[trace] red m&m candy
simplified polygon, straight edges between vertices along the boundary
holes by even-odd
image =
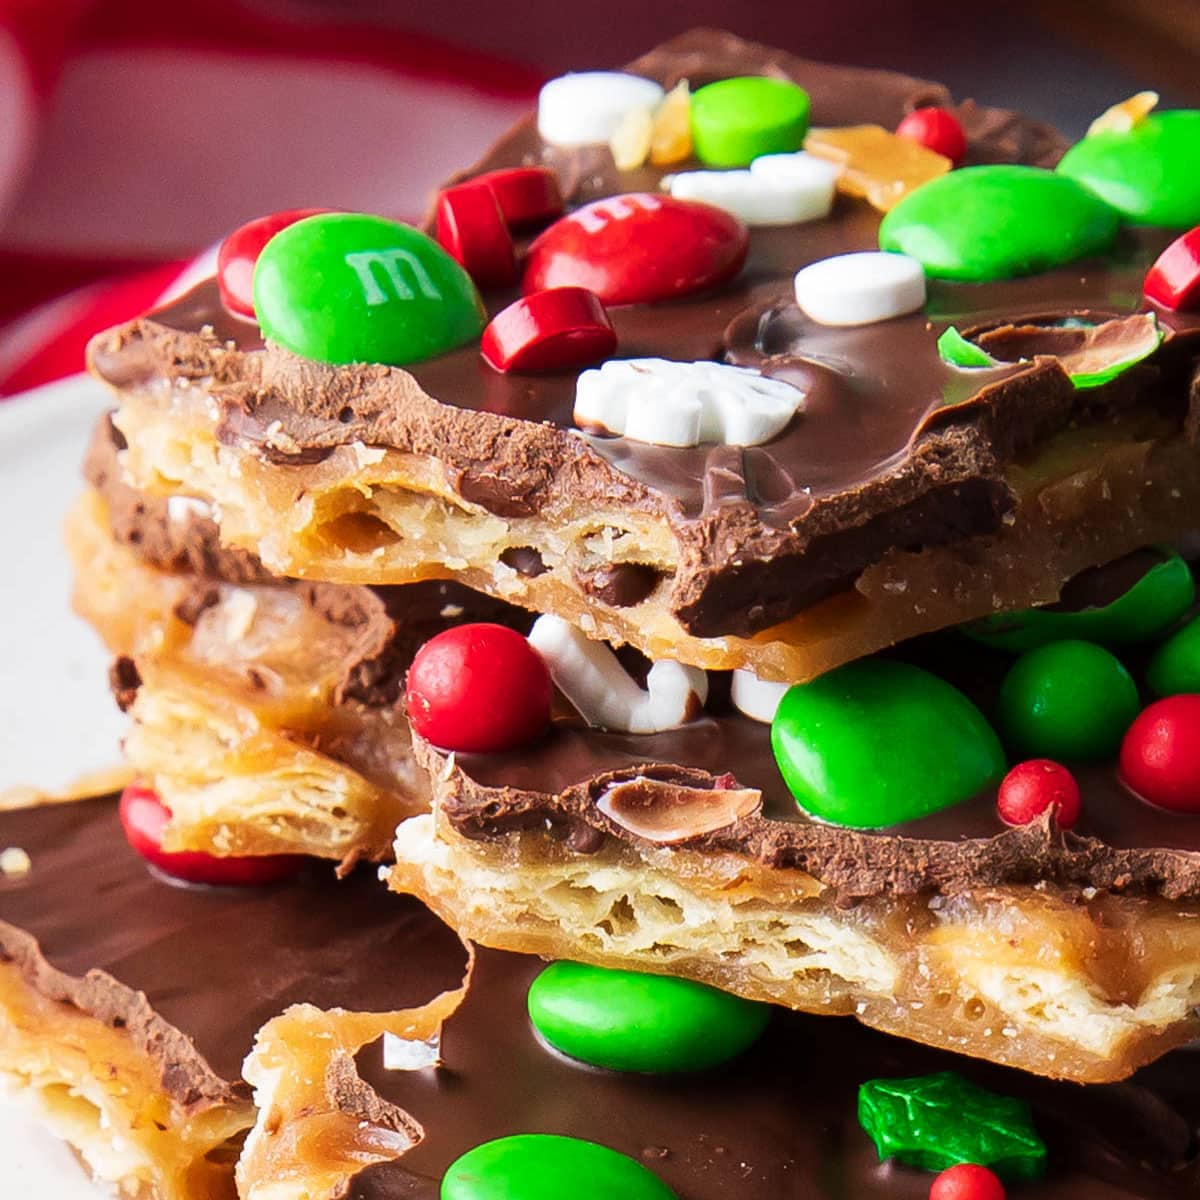
[[[1000,785],[997,802],[998,814],[1006,824],[1017,826],[1026,824],[1036,819],[1053,807],[1058,825],[1065,830],[1073,827],[1079,817],[1081,806],[1080,790],[1074,776],[1065,766],[1048,759],[1031,759],[1016,765],[1007,773]]]
[[[616,348],[617,338],[603,306],[595,295],[583,287],[562,287],[534,293],[519,299],[496,315],[485,329],[481,341],[481,354],[498,371],[541,372],[587,365],[609,357]]]
[[[417,734],[445,750],[482,753],[509,750],[529,742],[549,724],[553,690],[549,671],[543,658],[522,635],[507,627],[488,623],[471,623],[448,629],[426,642],[415,656],[406,681],[406,702],[409,721]]]
[[[436,239],[448,253],[465,268],[479,287],[504,287],[514,282],[517,274],[513,241],[495,195],[487,186],[472,182],[445,189],[438,195],[436,216]]]
[[[286,855],[219,857],[196,851],[171,852],[162,849],[162,836],[171,815],[155,791],[136,781],[123,790],[119,804],[119,815],[126,838],[133,849],[148,862],[166,874],[185,881],[209,885],[250,886],[270,884],[290,878],[300,870],[306,861],[303,856]]]
[[[218,251],[217,268],[217,282],[222,301],[227,309],[235,314],[252,319],[256,316],[253,301],[253,274],[259,255],[267,243],[281,230],[303,219],[332,211],[327,209],[312,208],[282,211],[250,221],[233,232],[223,241]]]
[[[557,178],[549,167],[529,166],[498,169],[473,177],[469,184],[485,186],[493,193],[504,220],[512,228],[524,228],[546,222],[560,215],[564,206]]]
[[[1126,732],[1120,751],[1120,772],[1127,785],[1148,803],[1174,811],[1200,814],[1200,694],[1179,694],[1157,701],[1142,711]]]
[[[897,135],[916,142],[949,159],[956,165],[962,161],[967,151],[967,140],[961,124],[953,114],[944,108],[932,106],[917,109],[905,116],[896,129]]]
[[[1196,227],[1176,239],[1163,251],[1147,273],[1144,283],[1144,292],[1147,298],[1163,307],[1174,310],[1192,307],[1200,300],[1200,227]]]
[[[709,204],[649,193],[628,193],[593,202],[560,219],[539,235],[529,248],[522,287],[526,295],[552,288],[575,286],[589,289],[605,304],[651,303],[675,298],[725,283],[740,271],[748,251],[748,233],[744,224],[732,214]]]
[[[980,1165],[963,1163],[947,1169],[935,1178],[930,1188],[929,1200],[1005,1200],[1005,1190],[999,1178],[989,1169]]]

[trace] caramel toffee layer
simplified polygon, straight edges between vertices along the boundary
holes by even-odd
[[[1177,1053],[1145,1069],[1129,1083],[1084,1088],[1052,1083],[891,1039],[847,1022],[778,1011],[762,1041],[741,1059],[716,1071],[673,1078],[610,1073],[573,1064],[538,1043],[525,1016],[525,991],[541,964],[535,959],[483,950],[467,1002],[444,1028],[441,1069],[385,1073],[377,1046],[359,1055],[359,1070],[385,1099],[406,1109],[425,1127],[426,1140],[399,1162],[367,1168],[350,1187],[354,1200],[435,1200],[443,1171],[459,1154],[487,1139],[520,1132],[553,1132],[602,1142],[643,1161],[686,1200],[834,1200],[843,1196],[913,1200],[928,1195],[929,1174],[881,1164],[855,1118],[856,1088],[866,1079],[955,1069],[995,1091],[1028,1099],[1050,1151],[1047,1178],[1021,1187],[1028,1200],[1179,1200],[1200,1188],[1196,1147],[1200,1102],[1190,1054]],[[0,844],[25,846],[34,861],[29,877],[0,884],[0,917],[37,935],[47,961],[87,982],[102,995],[124,985],[144,992],[144,1011],[184,1034],[219,1075],[232,1081],[259,1025],[294,1001],[381,1011],[422,1001],[460,981],[464,955],[458,941],[419,905],[390,894],[367,872],[336,884],[331,873],[316,871],[291,885],[259,890],[206,889],[169,884],[150,873],[124,843],[111,800],[0,815]],[[175,1055],[179,1070],[163,1078],[184,1093],[205,1070],[199,1056]],[[4,948],[13,943],[11,928],[2,924]]]
[[[1015,501],[1004,467],[1029,456],[1050,433],[1131,405],[1152,405],[1188,423],[1193,348],[1200,321],[1182,314],[1160,314],[1168,336],[1153,360],[1105,387],[1077,392],[1054,357],[1075,345],[1055,324],[1068,318],[1107,322],[1140,310],[1143,273],[1171,236],[1159,230],[1128,232],[1114,254],[1027,279],[978,285],[931,281],[926,312],[851,330],[822,327],[806,319],[790,300],[793,273],[814,259],[876,246],[878,215],[864,203],[841,198],[830,218],[796,226],[752,229],[749,263],[725,290],[667,303],[612,309],[623,356],[730,360],[794,382],[809,393],[805,413],[765,446],[669,448],[571,430],[576,372],[536,377],[494,372],[474,345],[405,370],[374,366],[331,367],[263,346],[256,326],[225,313],[212,282],[153,316],[105,334],[92,345],[93,367],[115,387],[133,388],[164,376],[205,379],[220,408],[220,438],[280,462],[315,462],[337,446],[359,441],[438,457],[462,497],[502,516],[533,516],[553,501],[627,507],[667,519],[681,551],[670,594],[671,608],[688,632],[702,636],[758,631],[839,590],[890,547],[932,545],[995,530]],[[877,122],[891,128],[912,106],[951,103],[944,88],[905,76],[811,63],[718,33],[696,30],[632,63],[632,69],[670,85],[685,77],[695,86],[731,74],[761,73],[794,79],[810,91],[817,126]],[[664,172],[653,167],[617,174],[606,148],[562,149],[543,144],[531,119],[521,124],[464,176],[506,165],[545,163],[556,170],[570,205],[625,191],[656,190]],[[1013,114],[966,105],[958,110],[969,135],[971,160],[1052,164],[1065,146],[1051,129]],[[968,373],[941,362],[935,340],[949,322],[981,337],[996,358],[1031,360]],[[486,297],[493,312],[514,298],[499,292]]]
[[[175,610],[175,615],[191,625],[216,598],[215,584],[268,584],[293,590],[327,623],[348,630],[343,675],[333,697],[336,704],[348,699],[371,705],[391,705],[397,700],[404,672],[416,651],[425,641],[450,625],[464,620],[497,621],[525,628],[529,618],[520,610],[451,581],[425,581],[407,585],[375,588],[284,580],[271,575],[251,553],[221,545],[218,528],[203,501],[180,497],[165,498],[131,488],[122,481],[116,457],[125,440],[106,415],[97,425],[84,464],[84,476],[105,500],[112,536],[148,565],[186,577],[192,586]],[[126,658],[114,668],[114,690],[123,709],[129,707],[137,690],[136,673]]]

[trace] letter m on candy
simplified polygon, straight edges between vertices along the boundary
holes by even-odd
[[[345,263],[354,270],[362,287],[366,303],[371,306],[387,303],[390,299],[411,300],[415,297],[414,287],[430,300],[441,300],[441,294],[417,256],[408,250],[398,249],[356,252],[345,255]],[[392,297],[388,293],[385,284],[391,287]]]

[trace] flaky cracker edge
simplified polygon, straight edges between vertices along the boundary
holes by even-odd
[[[425,1130],[411,1115],[380,1097],[358,1074],[354,1057],[363,1047],[389,1033],[404,1040],[427,1040],[438,1035],[445,1021],[459,1008],[468,993],[475,965],[474,946],[464,941],[468,959],[460,987],[443,992],[422,1007],[381,1013],[366,1013],[340,1009],[323,1010],[309,1004],[294,1005],[262,1026],[242,1073],[253,1088],[258,1114],[238,1162],[236,1174],[240,1200],[338,1200],[346,1194],[353,1177],[370,1165],[395,1161],[423,1139]]]

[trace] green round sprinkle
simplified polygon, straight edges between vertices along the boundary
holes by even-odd
[[[1159,696],[1192,693],[1200,693],[1200,616],[1190,621],[1161,645],[1150,660],[1146,677],[1150,688]]]
[[[1129,590],[1108,605],[1069,611],[1040,608],[996,614],[961,627],[970,638],[997,649],[1018,654],[1058,640],[1073,639],[1118,648],[1153,640],[1171,628],[1193,605],[1196,593],[1195,582],[1188,564],[1174,551],[1164,550],[1164,559],[1150,568]]]
[[[700,88],[691,99],[691,123],[695,155],[705,164],[714,167],[744,167],[760,155],[801,150],[808,127],[810,104],[807,92],[791,82],[760,76],[747,76],[722,80]]]
[[[1111,652],[1089,642],[1066,640],[1053,642],[1026,653],[1011,668],[1002,683],[998,699],[998,720],[1008,744],[1023,757],[1047,757],[1058,761],[1089,760],[1107,757],[1116,752],[1124,734],[1140,710],[1138,691],[1128,671]]]
[[[770,1006],[753,1002],[688,979],[603,968],[565,961],[551,964],[536,977],[528,993],[528,1011],[534,1027],[551,1046],[574,1059],[613,1070],[648,1073],[666,1073],[707,1069],[743,1053],[761,1034],[770,1018]]]
[[[1117,213],[1085,187],[1066,176],[1038,168],[1014,165],[988,165],[960,169],[936,178],[911,192],[882,219],[879,234],[880,249],[903,252],[922,262],[929,276],[966,281],[987,281],[1020,276],[1047,270],[1110,248],[1120,227]]]
[[[364,362],[401,365],[439,355],[473,340],[482,331],[486,317],[480,297],[469,275],[440,246],[418,230],[377,216],[344,213],[313,216],[287,227],[269,241],[257,261],[254,276],[255,311],[265,337],[302,357],[332,363]]]
[[[1185,229],[1200,223],[1200,110],[1180,110],[1151,114],[1127,131],[1106,130],[1086,137],[1068,150],[1056,170],[1088,187],[1131,222]]]
[[[880,1160],[896,1159],[899,1163],[936,1173],[963,1162],[986,1166],[1007,1181],[1036,1179],[1044,1173],[1048,1150],[1033,1125],[1030,1106],[1019,1099],[989,1092],[951,1071],[907,1079],[873,1079],[861,1085],[858,1100],[858,1120],[876,1146]]]
[[[440,1200],[567,1200],[676,1200],[673,1192],[649,1170],[631,1158],[596,1143],[569,1137],[544,1134],[519,1134],[483,1143],[458,1158],[448,1169],[440,1186]]]
[[[792,687],[783,698],[772,725],[772,745],[781,773],[800,806],[814,816],[840,825],[873,828],[912,820],[966,800],[1001,780],[1007,765],[997,736],[979,710],[948,682],[910,665],[885,659],[866,659],[843,666],[811,682]]]
[[[962,368],[983,368],[1004,365],[981,348],[968,340],[953,326],[949,326],[937,340],[937,349],[942,360],[950,365]]]

